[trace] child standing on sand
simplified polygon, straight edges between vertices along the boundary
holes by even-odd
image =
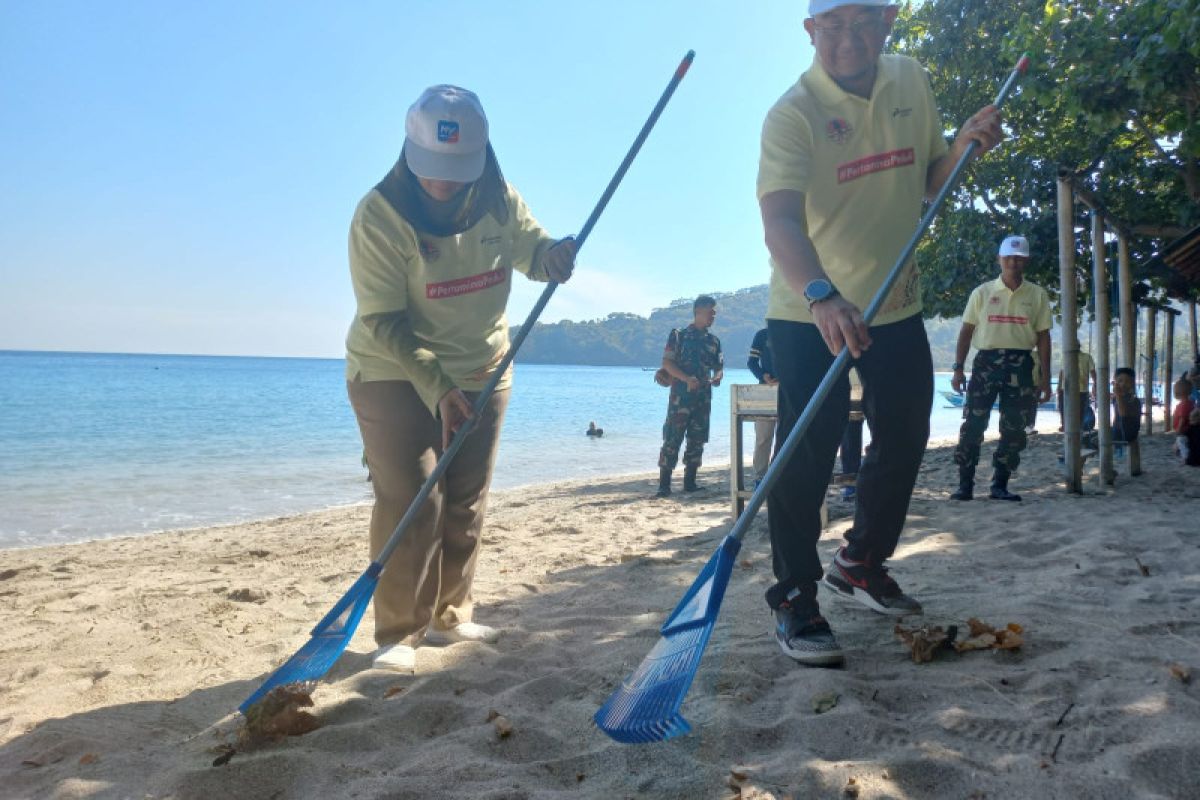
[[[1182,462],[1187,463],[1189,455],[1189,443],[1187,435],[1189,427],[1191,426],[1190,417],[1195,405],[1190,396],[1193,389],[1192,382],[1185,377],[1178,380],[1173,386],[1173,396],[1177,402],[1172,415],[1172,428],[1176,435],[1176,452],[1180,457]]]

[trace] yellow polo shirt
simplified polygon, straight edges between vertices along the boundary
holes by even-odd
[[[1079,390],[1082,394],[1090,392],[1091,374],[1095,369],[1095,364],[1091,355],[1081,350],[1078,355],[1078,362]],[[1060,370],[1059,378],[1061,384],[1064,373],[1064,370]]]
[[[788,190],[803,192],[809,233],[824,269],[840,293],[864,311],[915,230],[921,215],[928,167],[949,150],[927,75],[919,62],[904,56],[882,55],[870,100],[843,91],[817,61],[771,109],[763,127],[757,189],[758,199],[773,192]],[[910,260],[873,324],[884,324],[910,317],[922,310],[917,266]],[[804,322],[813,321],[805,299],[788,285],[773,260],[767,317]]]
[[[1009,290],[1000,277],[979,286],[970,294],[962,321],[975,326],[971,344],[976,350],[1007,349],[1034,350],[1038,333],[1050,330],[1052,320],[1048,296],[1043,288],[1024,280],[1016,291]]]
[[[539,282],[549,280],[540,264],[542,252],[555,242],[530,213],[519,193],[508,185],[508,221],[503,226],[490,214],[464,233],[443,238],[420,234],[374,189],[360,201],[352,221],[349,238],[349,265],[358,309],[347,334],[347,379],[364,381],[410,380],[431,411],[445,391],[455,387],[467,390],[481,390],[508,349],[509,339],[505,310],[514,269]],[[432,352],[436,362],[432,372],[411,375],[373,335],[361,317],[386,312],[405,312],[419,346]],[[507,373],[497,386],[500,390],[510,385],[511,375]]]

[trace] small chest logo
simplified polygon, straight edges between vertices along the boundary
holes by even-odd
[[[892,118],[906,118],[911,116],[913,110],[911,107],[905,108],[895,107],[892,112]]]
[[[998,296],[992,296],[989,301],[989,304],[994,305],[998,305],[1002,302]]]
[[[427,262],[431,263],[437,261],[440,257],[440,251],[434,243],[426,240],[421,240],[419,244],[422,257]]]
[[[481,244],[488,246],[493,246],[501,243],[502,239],[501,235],[491,235],[481,237]]]
[[[459,140],[459,134],[460,128],[458,122],[449,120],[439,120],[437,130],[437,141],[444,143],[457,143]]]
[[[826,130],[826,135],[828,139],[838,144],[844,144],[850,139],[853,134],[853,128],[845,119],[839,118],[834,118],[827,123]]]

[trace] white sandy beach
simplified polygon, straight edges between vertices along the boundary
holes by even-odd
[[[347,652],[313,694],[320,729],[214,763],[237,724],[232,709],[307,639],[309,630],[365,567],[366,506],[232,526],[0,553],[0,796],[7,798],[839,798],[1196,798],[1200,788],[1200,471],[1173,464],[1167,435],[1145,439],[1142,478],[1121,477],[1114,492],[1071,497],[1061,489],[1057,434],[1035,436],[1013,485],[1025,502],[947,502],[956,474],[946,445],[930,450],[892,572],[923,602],[928,624],[964,626],[969,617],[1025,626],[1024,647],[1014,652],[947,653],[932,663],[915,665],[885,618],[822,593],[823,608],[849,655],[844,670],[805,669],[784,658],[771,637],[762,593],[772,580],[764,520],[757,519],[741,553],[711,643],[683,710],[695,731],[671,742],[644,746],[616,745],[592,725],[593,712],[657,641],[657,629],[730,527],[725,470],[706,469],[707,493],[655,500],[652,476],[544,486],[494,494],[476,591],[479,620],[505,629],[499,643],[420,648],[415,675],[370,670],[370,611]],[[831,499],[832,521],[820,545],[827,561],[849,521],[847,506]],[[837,705],[818,715],[813,700],[832,693]],[[492,710],[511,722],[511,735],[499,736]]]

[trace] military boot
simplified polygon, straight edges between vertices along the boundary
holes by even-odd
[[[698,469],[698,465],[686,465],[684,474],[683,487],[684,491],[689,492],[702,491],[705,487],[698,485],[696,481]]]
[[[960,466],[959,475],[960,480],[958,489],[950,495],[951,500],[968,501],[973,500],[974,473],[975,471],[974,467],[968,468]]]
[[[656,493],[656,497],[666,497],[672,494],[671,485],[672,469],[668,468],[660,468],[660,472],[658,489]]]
[[[1002,465],[997,465],[994,472],[991,486],[990,497],[994,499],[1010,501],[1021,501],[1021,496],[1008,491],[1007,485],[1011,474],[1008,468]]]

